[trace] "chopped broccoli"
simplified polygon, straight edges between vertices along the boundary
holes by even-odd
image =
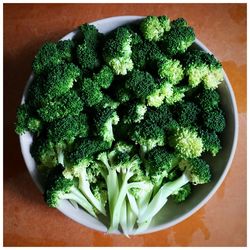
[[[215,90],[208,90],[205,89],[198,95],[197,99],[197,103],[199,104],[203,111],[208,112],[213,110],[214,109],[218,108],[220,100],[220,96],[218,92]]]
[[[101,137],[104,141],[112,143],[112,142],[115,138],[114,137],[113,129],[113,125],[117,125],[118,121],[119,123],[119,118],[115,110],[108,108],[104,108],[106,109],[101,109],[96,111],[94,118],[94,124],[96,132],[97,135]]]
[[[212,111],[206,112],[203,113],[203,120],[205,127],[209,130],[217,132],[222,132],[224,129],[226,125],[226,122],[223,111],[219,108],[213,110]]]
[[[68,115],[78,115],[83,109],[83,104],[80,98],[76,93],[76,92],[72,90],[65,94],[57,98],[53,101],[48,102],[46,105],[38,109],[37,111],[39,115],[42,119],[43,120],[47,122],[50,122],[59,118],[62,118]]]
[[[106,63],[114,70],[115,74],[120,75],[126,75],[129,70],[130,72],[133,68],[133,63],[131,59],[132,49],[131,51],[132,41],[131,35],[128,29],[121,27],[122,28],[117,28],[115,31],[110,34],[108,38],[105,42],[103,50],[103,57]]]
[[[191,192],[191,185],[192,184],[188,183],[186,184],[180,188],[171,195],[175,202],[178,203],[185,201],[187,198],[188,197],[190,196]]]
[[[163,51],[168,55],[172,56],[183,53],[191,46],[195,39],[195,34],[193,28],[188,26],[189,27],[183,26],[178,26],[170,29],[170,31],[166,34],[161,42],[162,47],[161,45]]]
[[[175,133],[169,137],[169,142],[170,146],[174,147],[177,152],[184,158],[195,158],[200,156],[204,149],[203,143],[201,138],[198,136],[197,132],[187,128],[178,128]]]
[[[184,73],[181,65],[179,61],[175,59],[161,58],[163,59],[158,62],[158,73],[160,77],[161,78],[165,78],[169,83],[173,84],[177,84],[183,79],[184,75]]]

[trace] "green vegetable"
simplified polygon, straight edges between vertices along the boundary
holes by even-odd
[[[213,179],[211,173],[216,166],[210,166],[204,161],[205,157],[217,157],[222,148],[221,134],[226,128],[226,115],[223,109],[220,93],[217,89],[223,78],[222,64],[212,55],[193,48],[192,44],[195,40],[194,30],[184,18],[178,18],[172,21],[166,16],[148,16],[140,21],[119,27],[106,34],[101,34],[94,25],[85,24],[79,25],[77,35],[71,40],[44,43],[33,60],[32,68],[34,75],[22,104],[17,108],[15,130],[21,136],[26,133],[32,136],[30,152],[36,163],[38,170],[44,179],[44,198],[49,207],[58,207],[63,200],[68,200],[76,207],[77,205],[91,215],[105,221],[109,234],[120,230],[125,236],[144,232],[158,213],[167,203],[168,199],[172,199],[179,206],[185,206],[185,202],[189,197],[195,199],[194,185],[204,185]]]

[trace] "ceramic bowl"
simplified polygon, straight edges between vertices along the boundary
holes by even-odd
[[[222,99],[221,105],[226,115],[226,128],[222,134],[222,151],[215,157],[206,159],[211,164],[213,180],[208,184],[195,187],[190,198],[180,205],[170,201],[165,206],[155,217],[148,229],[143,233],[149,233],[168,228],[184,220],[193,214],[204,205],[208,202],[222,183],[231,165],[235,151],[237,142],[238,130],[238,123],[237,108],[233,91],[227,76],[224,71],[224,81],[220,84],[218,89],[221,95]],[[58,208],[62,213],[77,222],[85,226],[99,231],[106,232],[107,228],[104,222],[94,218],[79,208],[77,209],[72,206],[70,202],[66,201],[63,201]],[[37,171],[35,162],[30,153],[30,146],[32,142],[31,134],[27,133],[20,137],[21,150],[28,170],[33,180],[40,190],[43,191],[43,183],[41,177]],[[91,23],[91,24],[95,25],[100,32],[106,33],[122,25],[138,21],[144,17],[141,16],[119,16],[102,19]],[[204,51],[211,53],[207,47],[200,41],[196,38],[194,46]],[[73,31],[62,38],[61,40],[71,39],[76,35],[77,31]],[[25,88],[22,103],[23,101],[29,85],[33,79],[33,75],[31,75]]]

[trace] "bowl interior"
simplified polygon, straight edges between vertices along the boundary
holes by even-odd
[[[191,197],[182,204],[176,204],[170,200],[158,214],[152,222],[148,230],[143,233],[148,233],[170,227],[187,218],[207,202],[209,198],[213,195],[220,185],[229,169],[235,151],[238,131],[238,125],[237,110],[234,95],[228,79],[224,72],[224,81],[220,84],[219,89],[222,99],[222,107],[225,112],[227,125],[221,137],[223,150],[215,157],[206,157],[206,160],[210,163],[213,177],[211,182],[208,184],[199,186],[194,188]],[[62,213],[79,223],[93,229],[105,232],[107,229],[105,225],[105,218],[98,220],[89,215],[81,209],[76,209],[68,201],[63,201],[58,208]],[[41,191],[43,190],[43,180],[37,171],[35,162],[31,156],[29,151],[32,140],[31,134],[27,133],[20,137],[21,149],[27,167],[33,180]],[[136,22],[143,18],[139,16],[122,16],[120,17],[113,17],[104,19],[91,23],[97,27],[100,32],[106,33],[114,29],[119,26],[133,22]],[[196,40],[194,46],[195,47],[205,51],[210,52],[199,40]],[[62,40],[71,39],[78,34],[75,30],[62,38]],[[22,102],[24,102],[24,98],[28,87],[33,78],[32,74],[26,86],[23,97]]]

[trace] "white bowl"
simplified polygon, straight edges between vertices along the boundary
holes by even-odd
[[[224,80],[220,85],[218,89],[222,97],[221,105],[226,114],[226,119],[227,125],[222,135],[222,150],[216,157],[207,159],[211,166],[213,177],[211,182],[205,185],[201,185],[194,189],[190,198],[181,205],[170,201],[166,205],[158,214],[152,222],[149,228],[144,233],[149,233],[168,228],[184,220],[190,216],[203,206],[213,195],[222,183],[231,165],[237,144],[238,130],[238,117],[237,108],[233,91],[225,72],[224,73]],[[79,208],[79,209],[74,208],[68,201],[63,201],[58,208],[62,213],[77,222],[85,226],[99,231],[106,232],[107,228],[104,223],[94,218]],[[32,142],[32,138],[30,132],[20,136],[21,150],[28,170],[33,180],[42,193],[43,189],[42,186],[42,180],[36,168],[35,162],[30,153],[30,146]],[[96,21],[90,24],[94,24],[101,33],[106,33],[122,25],[138,21],[144,17],[140,16],[117,16]],[[194,47],[195,46],[209,53],[211,53],[202,42],[196,39]],[[73,39],[77,31],[73,31],[62,38],[61,40]],[[22,102],[24,102],[24,97],[33,78],[33,73],[29,79],[25,88]],[[119,233],[118,231],[114,233]]]

